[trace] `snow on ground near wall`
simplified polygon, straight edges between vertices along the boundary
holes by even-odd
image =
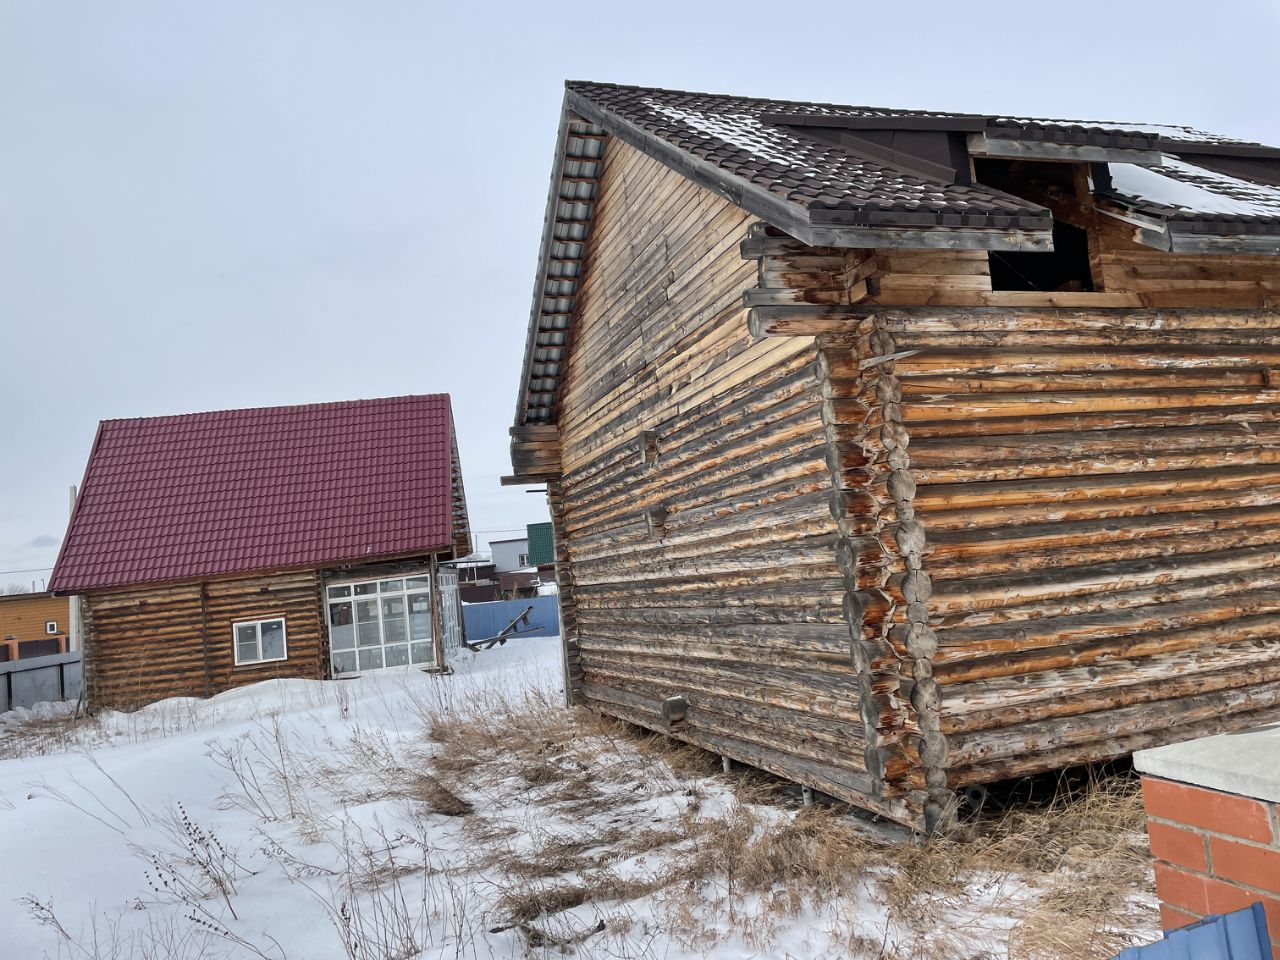
[[[558,941],[580,956],[669,958],[1007,956],[1020,918],[1044,892],[1010,872],[979,867],[910,899],[894,901],[892,884],[926,863],[909,851],[900,861],[871,851],[883,842],[804,821],[795,805],[755,799],[713,771],[677,770],[665,755],[606,725],[593,726],[561,708],[559,638],[523,638],[491,651],[459,654],[448,678],[395,668],[344,682],[270,681],[205,700],[170,699],[131,714],[109,713],[75,729],[50,752],[0,762],[0,959],[74,956],[132,958],[404,958],[560,956]],[[37,733],[65,712],[56,707],[0,720],[0,737]],[[1128,915],[1151,918],[1122,936],[1148,940],[1155,932],[1149,894],[1135,890]],[[39,915],[43,910],[82,945],[97,934],[97,953],[75,953]],[[802,860],[803,881],[787,880],[786,857]],[[756,847],[761,853],[724,869],[740,847]]]

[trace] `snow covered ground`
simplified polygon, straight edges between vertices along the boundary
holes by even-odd
[[[1099,849],[1113,843],[1131,876],[1141,843],[1114,831],[1096,839],[1040,837],[1037,844],[1062,856],[993,870],[990,837],[972,850],[941,843],[933,853],[890,843],[845,815],[802,810],[745,773],[726,779],[700,754],[562,709],[557,638],[533,638],[456,659],[454,675],[437,678],[405,667],[342,682],[272,681],[204,700],[176,699],[70,727],[57,708],[0,717],[0,799],[0,958],[419,958],[562,955],[622,957],[1049,957],[1044,944],[1092,939],[1090,956],[1155,933],[1149,891],[1138,883],[1103,910],[1075,906],[1080,889],[1097,888]]]

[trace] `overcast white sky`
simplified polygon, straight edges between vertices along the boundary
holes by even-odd
[[[1280,5],[1274,2],[817,3],[478,4],[367,0],[0,0],[0,390],[0,585],[43,577],[52,563],[65,527],[68,485],[78,483],[98,419],[442,391],[452,393],[472,520],[481,543],[546,516],[542,498],[497,485],[503,475],[563,80],[571,78],[858,104],[1182,123],[1280,145],[1276,68]]]

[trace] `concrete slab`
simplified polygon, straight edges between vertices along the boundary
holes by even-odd
[[[1136,752],[1133,757],[1134,767],[1144,774],[1272,802],[1280,802],[1280,724],[1252,730],[1213,736]]]

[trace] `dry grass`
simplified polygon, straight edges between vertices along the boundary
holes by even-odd
[[[473,805],[446,787],[434,776],[424,773],[417,773],[407,789],[407,794],[414,799],[424,803],[432,813],[453,817],[467,816],[475,811]]]
[[[82,731],[92,731],[93,721],[82,717],[77,719],[68,714],[54,717],[27,717],[18,722],[5,722],[5,715],[0,715],[0,760],[43,756],[67,752],[80,744]]]
[[[464,694],[444,683],[422,686],[413,703],[426,736],[409,746],[383,723],[350,723],[341,734],[289,733],[275,718],[263,718],[229,747],[210,752],[232,774],[222,806],[248,813],[262,825],[263,855],[320,904],[349,957],[414,956],[427,946],[461,956],[476,952],[478,938],[513,936],[529,955],[629,958],[709,950],[728,941],[746,953],[910,960],[1103,960],[1156,931],[1140,794],[1131,778],[1098,779],[973,820],[921,847],[837,806],[802,807],[780,781],[745,768],[725,776],[716,755],[560,704],[550,691],[514,696],[476,688]],[[233,916],[234,883],[211,901],[196,884],[184,902],[224,904]],[[50,731],[32,725],[33,734],[69,744],[85,733]],[[373,819],[349,813],[367,804],[379,805]],[[210,926],[221,945],[232,933]]]
[[[461,819],[475,851],[470,867],[496,878],[487,920],[493,930],[520,929],[527,943],[572,944],[579,955],[634,955],[618,945],[636,925],[633,912],[652,914],[664,935],[689,948],[706,948],[731,933],[753,949],[767,950],[775,933],[801,916],[823,926],[828,948],[853,957],[902,958],[1008,957],[1017,960],[1104,960],[1153,929],[1150,871],[1137,784],[1126,778],[1101,779],[1037,805],[1015,805],[1006,813],[976,819],[922,847],[892,840],[843,808],[802,807],[784,796],[776,780],[746,770],[724,777],[714,755],[580,711],[567,710],[539,693],[522,702],[489,696],[483,703],[420,708],[431,744],[431,781],[473,809]],[[525,818],[511,810],[517,796]]]

